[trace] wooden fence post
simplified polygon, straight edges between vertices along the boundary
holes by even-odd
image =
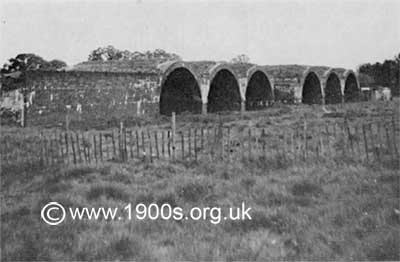
[[[318,126],[318,133],[319,137],[320,149],[321,157],[323,158],[325,157],[325,153],[324,142],[322,128],[321,126]]]
[[[379,152],[378,154],[374,141],[375,143],[373,128],[372,129],[372,125],[373,124],[369,123],[367,125],[370,136],[371,140],[370,138],[371,143],[369,148],[372,150],[373,154],[372,156],[376,155],[375,156],[375,158],[379,160],[377,161],[381,160],[379,158]]]
[[[195,127],[194,132],[194,155],[196,162],[197,160],[197,130]]]
[[[73,164],[76,165],[77,163],[76,152],[75,150],[74,141],[72,133],[70,133],[71,146],[73,155]]]
[[[103,162],[103,143],[102,139],[103,135],[101,131],[99,133],[99,151],[100,161]]]
[[[148,140],[149,145],[149,149],[150,161],[153,162],[153,156],[152,152],[153,154],[151,139],[151,135],[149,130],[147,130]]]
[[[285,161],[287,161],[289,157],[288,158],[289,153],[289,149],[288,136],[289,138],[288,132],[284,131],[283,135],[284,145],[283,143],[284,157]]]
[[[69,130],[69,121],[70,123],[69,115],[69,111],[67,108],[67,112],[65,117],[66,125],[66,132],[70,131]]]
[[[324,128],[325,126],[325,131],[327,143],[327,148],[326,153],[327,151],[327,157],[331,158],[332,156],[331,141],[330,143],[331,138],[330,137],[329,127],[325,122]]]
[[[354,127],[355,134],[354,135],[356,139],[356,143],[358,155],[358,159],[361,160],[362,160],[362,153],[360,145],[360,133],[359,126],[357,123]]]
[[[184,135],[182,131],[180,132],[181,138],[181,145],[182,155],[182,159],[183,161],[185,156],[184,151]]]
[[[40,154],[40,165],[43,166],[44,166],[44,158],[45,160],[44,153],[44,145],[43,141],[44,137],[43,138],[43,133],[44,132],[40,131],[39,138]],[[7,140],[6,141],[7,143]]]
[[[118,147],[119,157],[121,161],[124,161],[123,144],[122,139],[123,141],[123,121],[120,121],[120,123],[118,131]]]
[[[367,161],[369,162],[368,144],[365,125],[364,123],[362,126],[362,128],[364,141],[365,151]]]
[[[145,137],[144,132],[145,131],[141,130],[142,144],[142,157],[146,157],[146,153],[145,142]]]
[[[162,153],[162,158],[165,158],[165,130],[162,130],[162,135],[161,139],[162,149],[161,147],[162,152],[161,155]]]
[[[168,157],[171,158],[171,132],[172,131],[168,130],[167,135],[167,145]]]
[[[347,131],[347,136],[350,143],[350,144],[352,155],[354,155],[353,139],[352,136],[349,125],[347,119],[345,119],[344,124]]]
[[[201,130],[201,147],[203,151],[204,149],[204,128],[202,125]]]
[[[189,160],[191,160],[191,154],[192,156],[191,151],[191,128],[189,128],[188,133],[188,152]]]
[[[65,159],[63,147],[63,139],[62,132],[59,133],[59,138],[58,138],[60,147],[60,151],[63,164],[64,163],[66,162]]]
[[[307,157],[308,146],[307,131],[307,121],[305,116],[304,118],[304,128],[303,132],[304,140],[304,146],[303,159],[305,160]]]
[[[129,157],[128,151],[127,136],[127,131],[126,127],[124,127],[123,136],[123,141],[124,151],[125,161],[127,161]]]
[[[112,132],[111,135],[112,144],[113,152],[112,150],[113,154],[112,158],[115,159],[116,157],[116,150],[115,139],[114,134],[115,136],[114,128],[110,131]]]
[[[51,136],[51,134],[49,134],[50,151],[50,160],[51,164],[57,163],[56,162],[56,156],[54,154],[54,145],[53,140]],[[29,158],[29,154],[27,157]],[[29,153],[28,151],[27,153]]]
[[[376,137],[374,134],[373,130],[374,130],[373,126],[374,126],[373,122],[370,126],[370,132],[372,137],[373,145],[372,145],[376,156],[379,162],[380,160],[381,162],[381,156],[380,143],[380,139],[378,125],[376,125]],[[375,140],[378,143],[374,143]]]
[[[231,133],[230,135],[231,131],[231,129],[228,125],[227,130],[227,143],[228,159],[230,162],[231,158],[231,138],[230,140]]]
[[[249,126],[248,135],[248,158],[250,161],[252,152],[251,147],[251,129]]]
[[[174,160],[175,160],[176,138],[176,116],[175,112],[172,112],[171,122],[172,132],[172,156]],[[183,155],[183,152],[182,153]]]
[[[94,150],[93,151],[94,155],[94,159],[96,164],[98,163],[97,152],[98,150],[97,149],[96,134],[97,133],[93,133],[93,142],[94,148],[93,146]]]
[[[53,142],[53,154],[55,154],[55,161],[57,164],[60,163],[60,160],[58,148],[58,141],[56,132],[55,131],[51,133],[50,132],[50,136]],[[33,157],[36,158],[36,156]]]
[[[390,140],[390,135],[389,130],[387,124],[383,127],[385,127],[386,138],[387,144],[387,149],[391,157],[391,159],[395,159],[396,158],[395,155],[394,150],[392,150],[392,144]]]
[[[48,159],[47,144],[47,140],[46,136],[43,135],[43,143],[44,159],[44,164],[47,165],[49,164]],[[19,160],[19,154],[18,150],[19,150],[17,147],[17,156],[16,154],[17,163]]]
[[[66,153],[67,163],[68,163],[70,162],[69,157],[69,150],[68,139],[68,135],[67,133],[69,132],[65,132],[64,136],[65,136]]]
[[[78,132],[75,133],[76,138],[77,150],[79,160],[80,164],[82,162],[82,158],[81,154],[80,145]]]
[[[84,162],[87,163],[88,163],[87,148],[85,147],[87,147],[84,133],[82,133],[82,140],[81,138],[82,142],[83,150]]]
[[[129,131],[129,145],[130,151],[129,149],[130,153],[130,158],[133,159],[133,132],[131,128]]]
[[[294,136],[294,132],[296,131],[292,130],[291,133],[291,151],[292,157],[293,159],[291,160],[295,161],[296,160],[295,149]],[[264,144],[264,149],[265,147],[265,142]],[[265,153],[265,148],[264,151]]]
[[[157,159],[160,159],[159,151],[158,140],[158,134],[157,130],[154,131],[155,145]]]
[[[137,129],[135,130],[136,142],[136,148],[137,158],[140,159],[140,153],[139,138],[139,133]]]

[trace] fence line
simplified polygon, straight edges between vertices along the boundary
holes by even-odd
[[[271,159],[282,161],[300,161],[315,160],[327,158],[336,159],[350,159],[360,161],[375,161],[398,160],[400,155],[397,146],[399,139],[398,124],[393,117],[390,121],[377,121],[367,124],[352,124],[346,120],[341,123],[316,125],[312,125],[305,121],[290,129],[279,132],[267,132],[266,128],[234,127],[225,127],[221,124],[177,131],[174,122],[171,129],[128,129],[121,124],[120,128],[109,131],[82,132],[64,131],[41,132],[37,135],[23,137],[19,135],[16,137],[7,135],[1,138],[1,159],[3,165],[14,165],[19,163],[38,164],[48,166],[61,163],[74,165],[79,164],[96,164],[108,161],[126,162],[130,159],[140,159],[150,161],[157,159],[172,160],[197,160],[203,157],[231,161],[245,158],[252,159],[256,158]]]

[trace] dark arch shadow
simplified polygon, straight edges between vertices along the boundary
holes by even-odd
[[[332,73],[328,77],[325,89],[325,104],[334,104],[341,103],[342,101],[341,87],[339,78],[336,74]]]
[[[307,104],[322,104],[322,100],[321,85],[320,81],[318,77],[314,72],[310,72],[306,77],[306,78],[303,85],[302,94],[302,103]]]
[[[270,82],[268,78],[264,73],[260,71],[255,71],[257,72],[253,73],[248,83],[246,93],[246,110],[255,110],[263,108],[267,106],[269,102],[273,100],[273,94]]]
[[[178,114],[186,111],[194,113],[201,113],[201,108],[202,106],[200,89],[196,79],[188,69],[181,67],[172,71],[167,77],[161,88],[160,101],[160,114],[169,115],[173,112],[177,112],[175,113]]]
[[[354,74],[352,73],[350,73],[347,78],[345,82],[344,93],[344,101],[347,102],[355,102],[359,100],[359,96],[360,94],[358,87],[357,80]]]
[[[221,111],[235,111],[240,110],[241,105],[241,100],[238,82],[235,77],[230,71],[226,69],[222,69],[217,73],[213,79],[212,79],[208,96],[208,100],[207,111],[211,113]]]

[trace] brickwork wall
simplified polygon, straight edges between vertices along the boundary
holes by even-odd
[[[97,112],[102,113],[113,112],[121,110],[127,110],[132,111],[132,115],[158,113],[158,106],[160,90],[161,76],[157,74],[131,73],[117,73],[83,72],[70,71],[64,72],[28,72],[26,79],[26,89],[33,93],[27,97],[31,103],[28,109],[28,113],[41,115],[52,112],[66,112],[67,109],[80,111],[83,113]]]

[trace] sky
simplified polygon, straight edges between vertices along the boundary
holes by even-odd
[[[1,0],[0,5],[0,64],[20,53],[35,53],[47,60],[60,59],[71,65],[87,60],[89,53],[98,47],[110,45],[122,50],[139,51],[153,50],[159,48],[179,54],[184,60],[206,60],[227,61],[239,54],[247,54],[252,62],[260,65],[277,64],[293,64],[322,65],[355,69],[362,63],[381,61],[392,58],[400,52],[400,1],[396,0],[333,0],[235,1],[185,1],[181,0],[91,1],[59,1]]]

